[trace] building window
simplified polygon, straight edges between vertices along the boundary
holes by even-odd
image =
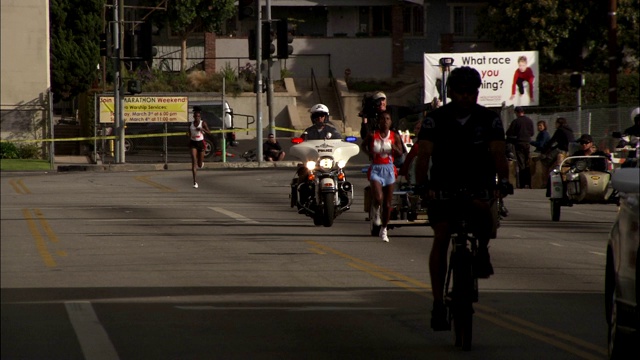
[[[482,4],[450,4],[451,24],[451,32],[457,37],[466,37],[464,38],[476,37],[475,31],[477,24],[477,12]]]
[[[424,36],[424,10],[423,6],[413,5],[403,7],[403,33],[406,35],[420,36]]]
[[[367,33],[368,35],[379,36],[388,36],[391,32],[391,7],[387,6],[362,6],[359,11],[359,33]]]

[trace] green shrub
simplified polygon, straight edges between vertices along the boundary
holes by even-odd
[[[14,143],[8,142],[0,142],[0,158],[5,159],[15,159],[19,158],[18,153],[18,149]]]
[[[23,159],[40,159],[41,157],[41,152],[39,146],[35,144],[25,144],[18,147],[18,158]]]
[[[40,159],[41,151],[38,145],[34,144],[27,144],[17,145],[11,142],[0,142],[0,158],[5,159]]]

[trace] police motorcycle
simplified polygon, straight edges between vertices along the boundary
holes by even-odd
[[[606,169],[611,169],[609,157],[600,155],[589,155],[587,156],[570,156],[565,158],[560,165],[553,169],[550,173],[549,177],[550,191],[546,194],[549,198],[552,221],[560,221],[561,206],[567,206],[571,207],[577,204],[597,204],[618,203],[617,195],[611,184],[611,172],[594,169],[594,165],[598,163],[606,162]],[[562,170],[568,168],[564,174]]]
[[[612,135],[613,138],[620,139],[613,153],[613,161],[616,167],[638,167],[638,160],[640,157],[640,139],[636,136],[624,134],[615,131]]]
[[[355,143],[356,137],[348,137],[344,140],[340,139],[334,139],[328,138],[321,140],[304,140],[300,138],[292,138],[294,145],[289,149],[289,154],[303,161],[304,166],[299,168],[291,184],[291,207],[297,207],[299,213],[312,217],[315,225],[328,227],[332,226],[335,218],[343,212],[349,210],[353,200],[353,186],[346,178],[344,170],[348,160],[359,153],[360,149]]]

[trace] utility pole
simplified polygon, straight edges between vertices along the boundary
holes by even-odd
[[[115,146],[115,163],[124,163],[122,156],[121,148],[124,146],[124,129],[121,108],[120,84],[121,80],[120,66],[121,48],[120,23],[119,0],[114,0],[113,12],[114,20],[112,24],[113,28],[114,53],[114,110]]]
[[[256,106],[257,128],[256,130],[258,161],[260,165],[264,161],[263,157],[262,140],[263,136],[262,123],[262,88],[263,84],[261,67],[262,61],[262,18],[260,1],[257,1],[256,12],[256,80],[257,84],[256,91]]]
[[[608,32],[609,42],[608,46],[609,50],[609,60],[609,104],[613,105],[618,103],[617,95],[618,90],[617,87],[617,69],[618,65],[617,42],[617,0],[609,0],[609,27]]]
[[[125,130],[124,107],[124,82],[122,78],[123,69],[124,47],[124,35],[125,31],[124,27],[125,17],[125,9],[124,0],[113,0],[119,2],[118,10],[119,18],[117,24],[119,31],[117,35],[119,39],[119,48],[117,52],[117,70],[119,73],[118,80],[115,85],[119,87],[118,96],[119,94],[119,105],[118,109],[119,115],[119,141],[120,163],[125,163]]]
[[[267,101],[269,121],[269,134],[275,134],[275,121],[273,111],[273,95],[274,91],[273,80],[271,74],[273,63],[272,56],[267,61],[267,77],[266,75],[267,83]],[[271,0],[266,0],[266,20],[271,23]],[[271,46],[271,44],[263,44],[263,46]]]

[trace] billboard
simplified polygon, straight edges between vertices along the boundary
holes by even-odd
[[[124,96],[124,119],[126,123],[139,122],[185,122],[189,121],[188,114],[188,97],[184,96]],[[114,123],[114,98],[104,96],[99,98],[99,123]]]
[[[462,66],[469,66],[474,68],[481,74],[482,84],[479,91],[478,104],[489,107],[501,107],[504,101],[506,106],[537,106],[539,101],[538,70],[538,51],[520,51],[518,52],[494,52],[472,53],[424,53],[424,103],[430,102],[435,97],[441,98],[439,85],[442,78],[442,69],[439,64],[440,58],[454,58],[452,69]]]

